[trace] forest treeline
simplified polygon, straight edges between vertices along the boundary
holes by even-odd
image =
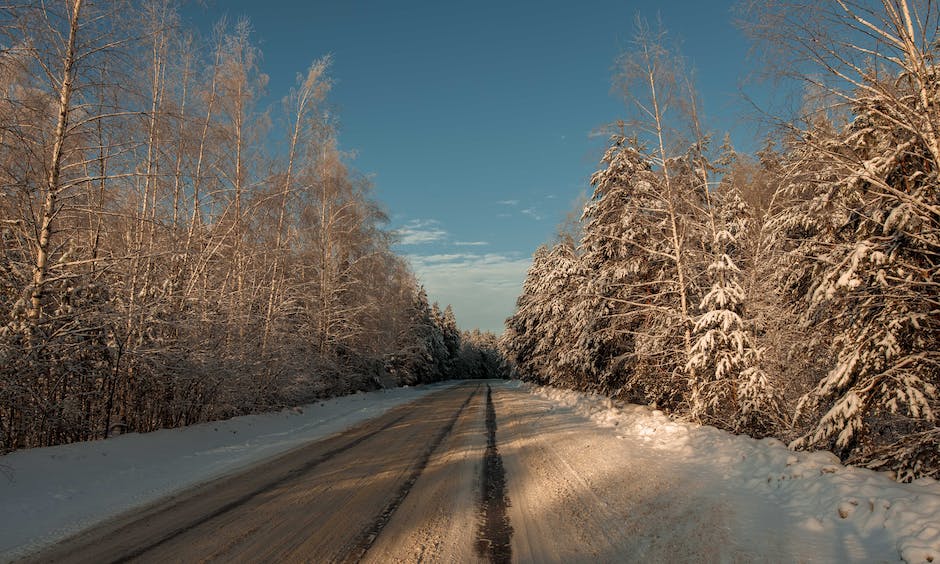
[[[336,141],[336,122],[328,103],[330,58],[315,60],[277,107],[261,107],[267,81],[248,21],[222,22],[205,38],[183,24],[174,0],[120,1],[5,2],[0,17],[0,451],[106,437],[114,431],[151,431],[391,384],[417,384],[448,378],[457,370],[481,376],[497,374],[496,337],[476,333],[462,339],[451,311],[431,304],[403,258],[392,253],[393,236],[365,178],[350,168]]]
[[[625,401],[654,405],[680,416],[735,432],[777,437],[797,448],[829,448],[851,463],[894,472],[902,482],[922,476],[940,477],[940,397],[940,81],[936,4],[911,0],[816,2],[764,1],[741,7],[766,56],[783,64],[776,69],[806,85],[798,117],[783,122],[754,157],[736,154],[728,141],[717,143],[703,131],[692,81],[662,33],[639,22],[634,48],[618,60],[615,85],[624,95],[631,118],[614,124],[610,145],[591,181],[595,190],[577,224],[537,251],[501,345],[520,376],[535,382],[597,392]]]

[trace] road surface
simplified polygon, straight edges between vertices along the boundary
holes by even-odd
[[[657,504],[657,495],[670,484],[661,478],[654,483],[637,471],[602,463],[604,449],[617,448],[614,434],[588,431],[589,425],[573,425],[571,415],[560,415],[551,403],[498,381],[466,381],[395,409],[337,435],[307,445],[242,472],[196,488],[73,537],[30,559],[41,562],[531,562],[583,562],[665,559],[747,559],[726,543],[721,512],[697,505],[694,499],[681,506]],[[663,529],[680,528],[682,546]]]

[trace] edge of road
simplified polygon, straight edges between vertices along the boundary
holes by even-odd
[[[53,535],[11,555],[10,562],[38,562],[51,561],[46,555],[56,554],[70,546],[90,544],[84,537],[91,531],[95,530],[95,538],[101,538],[118,531],[130,523],[149,518],[225,482],[253,472],[265,466],[276,466],[279,462],[293,457],[300,451],[316,444],[334,441],[346,434],[357,434],[374,424],[376,420],[385,417],[394,412],[406,410],[415,403],[426,401],[430,397],[441,394],[472,380],[453,380],[431,384],[440,387],[420,397],[389,407],[381,412],[320,437],[295,445],[264,458],[236,465],[208,478],[184,486],[153,499],[129,507],[114,515],[84,523],[80,529],[59,535]],[[356,439],[334,450],[344,450],[394,424],[400,417],[381,428]],[[273,483],[289,479],[290,474],[271,481]],[[250,497],[257,494],[258,489],[243,497]]]

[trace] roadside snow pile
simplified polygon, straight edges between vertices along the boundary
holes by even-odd
[[[781,536],[788,536],[798,543],[802,538],[831,539],[858,550],[847,551],[845,560],[857,560],[859,555],[896,552],[898,559],[908,562],[940,562],[940,482],[927,478],[907,484],[897,483],[886,473],[845,466],[831,452],[793,452],[777,439],[757,439],[735,435],[710,427],[671,420],[660,411],[637,405],[614,406],[608,398],[546,387],[525,385],[531,393],[547,398],[603,426],[614,428],[627,448],[650,449],[699,484],[711,481],[718,495],[728,495],[729,482],[739,495],[730,494],[739,513],[753,519],[772,522],[779,527]]]
[[[425,387],[393,389],[332,399],[299,408],[141,434],[128,434],[105,440],[18,451],[0,457],[0,562],[9,561],[53,543],[95,523],[287,451],[304,443],[331,435],[362,421],[376,417],[390,409],[452,384],[443,383]]]

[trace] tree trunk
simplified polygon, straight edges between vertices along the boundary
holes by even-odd
[[[74,0],[69,15],[69,36],[63,61],[62,76],[59,90],[58,113],[46,183],[39,237],[37,244],[32,287],[30,294],[30,300],[27,313],[30,319],[37,320],[42,316],[42,298],[47,275],[50,241],[53,231],[53,222],[57,211],[58,197],[61,190],[60,182],[63,148],[67,133],[73,88],[76,39],[78,31],[82,0]]]

